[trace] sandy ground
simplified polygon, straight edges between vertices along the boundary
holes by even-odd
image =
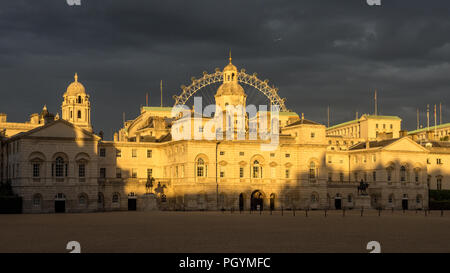
[[[408,211],[404,213],[400,211],[392,212],[383,211],[380,217],[376,211],[365,211],[362,218],[359,211],[347,211],[344,218],[341,211],[328,211],[326,218],[323,211],[310,211],[307,218],[304,211],[297,211],[295,217],[291,211],[285,211],[283,217],[279,211],[271,215],[267,210],[263,214],[246,212],[241,214],[234,212],[161,212],[121,212],[78,214],[4,215],[0,215],[0,252],[50,252],[67,253],[66,244],[70,241],[80,241],[82,252],[251,252],[263,253],[284,252],[367,252],[366,247],[367,243],[374,240],[380,242],[382,252],[450,252],[450,212],[446,212],[442,218],[438,210],[427,216],[423,212]]]

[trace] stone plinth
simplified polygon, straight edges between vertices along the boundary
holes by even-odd
[[[366,209],[370,209],[371,207],[371,201],[370,196],[366,195],[360,195],[355,198],[355,209],[362,209],[360,208]]]
[[[151,211],[156,210],[158,209],[156,197],[155,195],[150,193],[151,194],[145,194],[139,197],[138,200],[137,209],[143,211]]]

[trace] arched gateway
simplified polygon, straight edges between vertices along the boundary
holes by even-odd
[[[251,198],[251,209],[254,210],[259,210],[264,208],[264,195],[258,190],[256,190],[252,193]]]

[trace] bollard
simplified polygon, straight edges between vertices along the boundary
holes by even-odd
[[[284,213],[283,205],[281,208],[281,213],[282,217],[284,215],[283,211]]]
[[[341,211],[343,212],[342,216],[345,217],[345,208]]]
[[[325,208],[324,212],[326,218],[327,216],[327,210]]]
[[[441,208],[441,217],[443,217],[444,213],[444,212]]]
[[[378,211],[378,216],[381,216],[381,208],[379,208]]]
[[[295,218],[295,206],[293,209],[293,215]]]
[[[305,217],[308,217],[308,211],[309,210],[305,209]]]
[[[418,213],[418,209],[416,209],[416,215]]]
[[[363,208],[361,208],[361,218],[363,215]]]

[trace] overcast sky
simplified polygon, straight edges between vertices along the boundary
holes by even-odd
[[[0,8],[0,71],[1,95],[0,112],[7,112],[9,121],[26,121],[31,113],[40,112],[45,103],[51,112],[61,112],[62,96],[76,71],[91,97],[94,132],[102,130],[109,136],[122,126],[122,112],[126,113],[127,120],[139,115],[139,107],[145,104],[145,93],[150,92],[150,105],[159,105],[159,81],[164,80],[165,105],[173,105],[172,96],[180,93],[180,84],[188,85],[192,76],[200,77],[203,71],[211,72],[226,65],[229,50],[232,49],[234,64],[250,73],[256,72],[261,79],[267,79],[279,89],[280,96],[287,98],[287,107],[299,113],[304,112],[306,118],[327,124],[327,105],[331,107],[331,124],[353,119],[356,113],[373,113],[373,90],[378,89],[379,113],[403,117],[403,128],[411,130],[416,128],[416,109],[420,107],[422,124],[426,124],[425,106],[443,103],[443,122],[450,122],[450,102],[448,98],[450,87],[450,1],[426,1],[382,0],[382,7],[368,6],[365,0],[325,1],[274,0],[204,1],[81,0],[81,6],[68,6],[65,0],[48,0],[30,1],[2,1]]]

